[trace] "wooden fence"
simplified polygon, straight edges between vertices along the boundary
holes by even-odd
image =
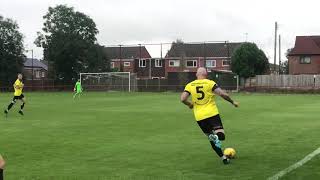
[[[255,82],[250,85],[252,86],[266,88],[320,88],[320,75],[257,75],[255,78]]]

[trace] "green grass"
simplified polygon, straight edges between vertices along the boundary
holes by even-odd
[[[256,94],[234,94],[233,97],[240,102],[241,107],[237,109],[218,98],[218,104],[226,132],[226,140],[223,147],[235,147],[238,157],[230,165],[225,166],[212,150],[207,140],[196,123],[190,110],[179,102],[179,93],[85,93],[80,100],[74,101],[70,93],[25,93],[28,103],[25,107],[25,116],[21,118],[18,112],[19,106],[15,106],[10,113],[8,119],[0,119],[1,134],[0,139],[0,152],[5,158],[7,162],[6,171],[6,178],[10,180],[21,179],[37,179],[41,180],[50,179],[54,180],[67,179],[91,180],[98,179],[133,180],[154,180],[166,179],[175,180],[240,179],[265,179],[296,162],[320,146],[319,134],[320,124],[319,118],[320,96],[316,95],[278,95]],[[282,179],[320,179],[319,169],[320,161],[319,155],[303,166],[288,174]],[[0,100],[4,107],[10,102],[12,94],[0,94]]]

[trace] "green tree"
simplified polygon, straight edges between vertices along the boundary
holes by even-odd
[[[11,19],[5,18],[0,15],[0,80],[1,86],[7,86],[11,84],[12,82],[16,77],[17,73],[21,72],[22,70],[25,56],[23,54],[24,50],[23,41],[23,35],[19,32],[19,28],[17,23]]]
[[[68,7],[64,5],[59,5],[54,8],[50,7],[46,15],[43,17],[45,21],[42,29],[43,33],[38,32],[38,36],[35,42],[36,45],[44,48],[44,59],[53,66],[53,73],[51,76],[56,79],[62,80],[65,82],[70,82],[78,78],[78,74],[81,72],[86,72],[90,71],[95,72],[105,71],[109,68],[109,64],[103,51],[103,48],[96,43],[96,36],[98,33],[95,22],[88,16],[80,12],[75,11],[72,7]]]
[[[171,55],[172,56],[181,58],[180,59],[180,64],[178,68],[178,73],[179,85],[181,86],[185,86],[188,82],[188,72],[184,72],[186,65],[186,54],[184,46],[186,46],[185,45],[182,39],[177,39],[176,41],[172,42],[172,49],[175,49]]]
[[[231,70],[240,76],[246,78],[251,77],[256,75],[260,75],[266,73],[269,69],[269,64],[268,59],[263,51],[257,47],[257,45],[253,43],[244,43],[236,50],[232,56],[231,61]]]
[[[87,58],[90,61],[85,61],[84,64],[84,71],[87,72],[103,72],[110,71],[110,62],[108,57],[104,50],[104,47],[97,44],[95,44],[91,46],[88,51]]]
[[[283,61],[285,62],[281,62],[280,67],[280,74],[289,74],[289,65],[288,61]]]

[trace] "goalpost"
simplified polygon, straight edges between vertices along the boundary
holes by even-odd
[[[90,90],[95,91],[126,91],[130,92],[135,90],[135,80],[136,80],[135,76],[136,75],[129,72],[104,72],[100,73],[80,73],[80,81],[84,89],[90,91]]]

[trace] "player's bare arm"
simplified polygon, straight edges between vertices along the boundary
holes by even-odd
[[[189,107],[191,110],[193,107],[192,101],[191,103],[188,99],[189,97],[190,96],[188,92],[182,92],[181,97],[180,99],[182,103]]]
[[[1,155],[0,156],[0,169],[4,169],[5,163],[5,162]]]
[[[239,103],[235,101],[233,101],[229,95],[224,91],[220,88],[219,87],[215,89],[214,92],[216,94],[223,98],[225,100],[229,102],[236,107],[239,107]]]
[[[18,85],[13,84],[15,85],[12,86],[16,89],[20,89],[22,88]]]

